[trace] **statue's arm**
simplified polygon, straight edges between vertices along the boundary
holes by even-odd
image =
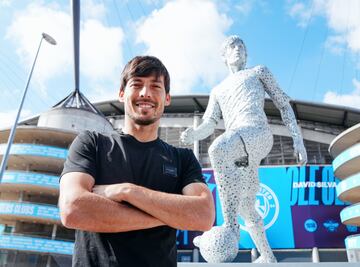
[[[307,160],[307,155],[303,141],[302,135],[292,108],[290,104],[290,97],[285,94],[280,88],[277,83],[274,77],[266,66],[257,66],[256,69],[260,79],[264,86],[265,90],[273,101],[275,105],[279,110],[281,114],[282,119],[285,125],[289,130],[294,142],[294,151],[299,160],[300,164],[305,164]]]
[[[217,124],[221,117],[221,110],[219,105],[216,99],[214,92],[212,92],[210,96],[208,105],[202,119],[203,120],[201,124],[195,128],[195,129],[191,127],[187,129],[182,133],[180,138],[183,143],[187,144],[191,144],[196,140],[200,140],[204,139],[213,133]]]

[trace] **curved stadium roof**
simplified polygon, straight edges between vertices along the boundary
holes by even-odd
[[[340,126],[347,128],[352,126],[360,122],[360,109],[356,109],[347,107],[325,104],[293,100],[291,102],[295,115],[298,120],[317,122]],[[209,95],[182,95],[172,96],[172,100],[171,105],[165,108],[165,114],[204,112],[208,103]],[[116,99],[115,100],[111,100],[94,103],[92,104],[107,117],[113,117],[125,114],[124,113],[123,104]],[[267,116],[276,117],[280,117],[280,113],[271,100],[267,98],[265,102],[265,111]],[[21,122],[22,125],[36,125],[39,115],[26,119]]]

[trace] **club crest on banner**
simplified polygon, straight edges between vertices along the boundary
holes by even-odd
[[[256,196],[256,199],[255,208],[259,215],[263,218],[264,222],[264,227],[265,229],[269,229],[276,221],[278,217],[280,209],[280,207],[278,199],[276,195],[271,188],[266,185],[262,183],[260,183],[260,189]],[[243,230],[247,231],[247,229],[242,219],[239,217],[240,228]]]

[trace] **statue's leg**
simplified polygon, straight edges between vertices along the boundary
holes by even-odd
[[[247,180],[243,181],[245,191],[240,192],[240,197],[239,214],[244,221],[250,235],[256,247],[261,255],[257,262],[265,262],[267,263],[276,262],[276,258],[275,258],[267,240],[263,223],[263,220],[256,210],[255,208],[256,196],[259,187],[258,174],[258,169],[257,165],[247,167],[248,175]]]
[[[240,140],[238,135],[234,132],[225,132],[213,142],[209,149],[209,154],[213,169],[220,199],[224,220],[223,226],[216,226],[202,235],[194,239],[194,244],[200,248],[201,255],[209,262],[217,263],[220,262],[231,262],[236,256],[238,252],[238,246],[240,235],[240,230],[238,220],[238,213],[239,199],[238,195],[239,189],[239,178],[234,174],[234,170],[239,168],[236,164],[240,164],[238,159],[243,158],[242,165],[247,165],[247,156],[244,150],[240,150],[244,147]]]
[[[255,196],[259,188],[259,183],[257,173],[257,167],[264,153],[268,154],[269,146],[269,138],[262,132],[257,129],[242,129],[234,131],[227,131],[216,139],[209,148],[209,154],[214,173],[218,191],[223,214],[224,222],[222,226],[213,227],[210,231],[204,233],[197,241],[202,255],[209,262],[218,262],[231,261],[236,257],[238,246],[238,242],[240,237],[238,220],[239,210],[244,211],[241,214],[248,226],[251,235],[265,262],[274,262],[276,261],[268,244],[264,231],[261,218],[257,213],[255,209]],[[261,145],[261,139],[268,139],[268,144]],[[251,155],[247,151],[247,144],[252,144],[249,146]],[[247,143],[245,143],[242,135],[246,138]],[[260,223],[259,227],[255,223]]]
[[[269,245],[266,237],[262,219],[255,209],[256,194],[259,190],[258,169],[260,161],[271,149],[272,139],[268,137],[268,133],[257,129],[244,129],[237,131],[230,131],[226,132],[215,140],[208,150],[216,181],[223,213],[224,221],[224,226],[239,230],[238,215],[240,214],[244,221],[255,244],[261,255],[258,262],[277,262]]]
[[[242,140],[238,133],[234,131],[229,131],[216,138],[209,148],[209,153],[211,164],[213,169],[219,195],[224,221],[224,226],[230,228],[239,233],[238,212],[238,208],[240,204],[239,192],[241,186],[240,182],[246,174],[243,171],[248,164],[248,155]]]

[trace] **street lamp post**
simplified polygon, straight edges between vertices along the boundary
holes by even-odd
[[[34,59],[30,72],[28,76],[27,82],[23,92],[23,94],[17,113],[15,121],[11,129],[6,148],[5,152],[2,159],[0,170],[0,183],[1,183],[7,164],[10,150],[15,134],[18,121],[22,108],[26,95],[28,88],[32,75],[35,64],[40,50],[43,39],[44,39],[49,43],[53,45],[56,45],[56,41],[49,35],[45,33],[42,33],[41,39]]]

